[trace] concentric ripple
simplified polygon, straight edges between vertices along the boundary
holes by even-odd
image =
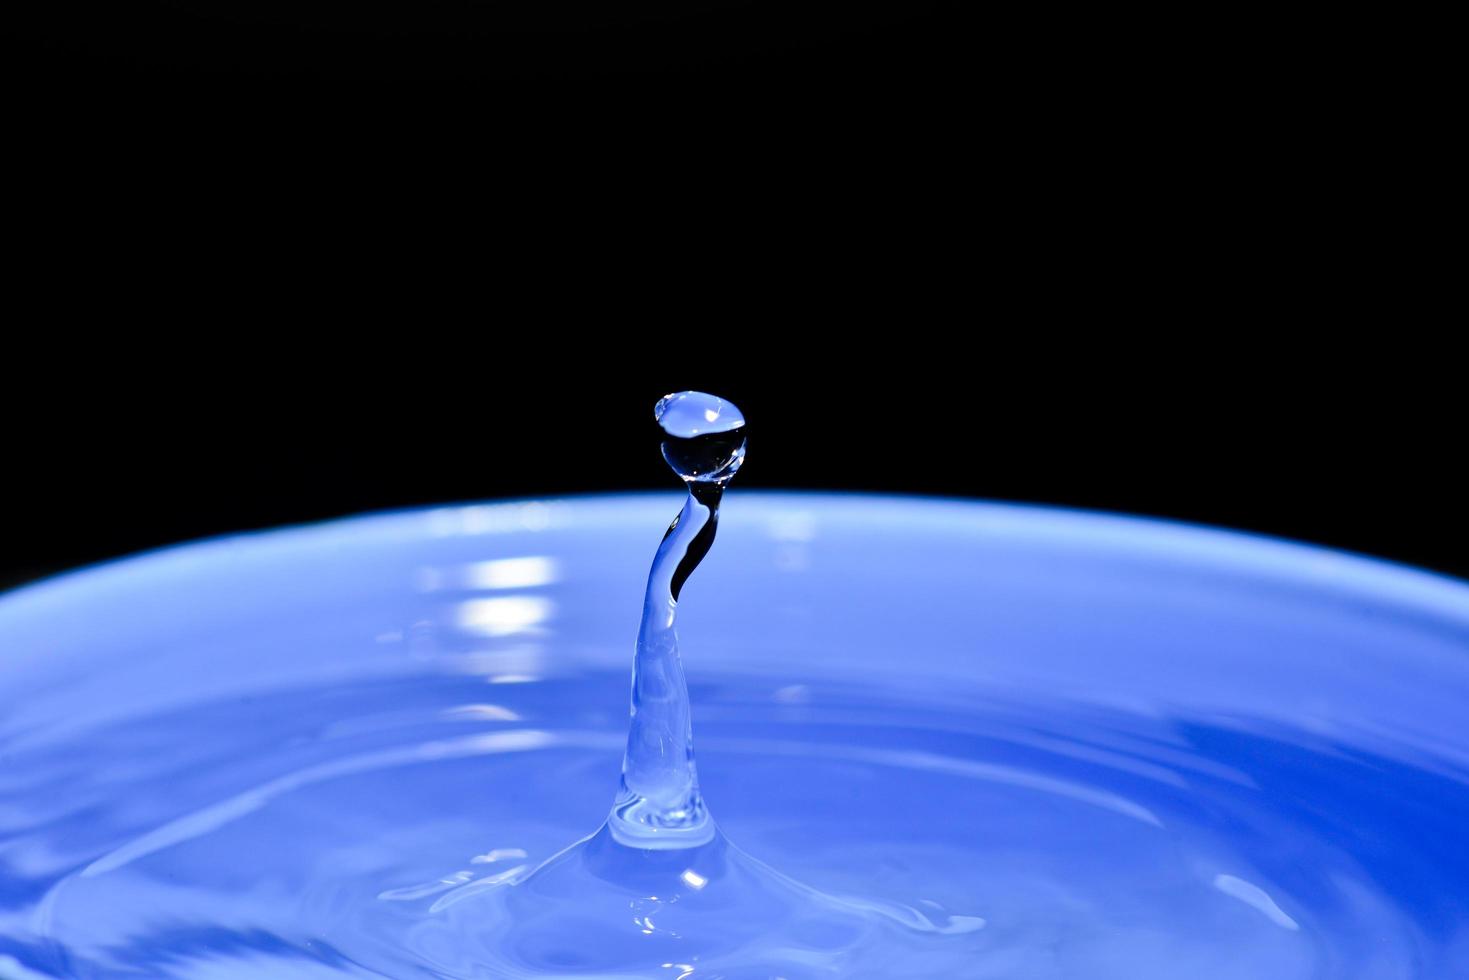
[[[590,848],[556,855],[573,831],[602,809],[623,740],[614,726],[597,727],[617,678],[597,675],[505,688],[491,711],[458,703],[468,681],[350,685],[328,700],[304,690],[145,718],[99,733],[82,761],[61,745],[27,759],[28,799],[43,799],[42,772],[68,799],[23,830],[30,873],[7,866],[7,898],[38,897],[33,915],[8,921],[32,938],[10,957],[40,975],[91,977],[272,975],[715,977],[1161,976],[1182,961],[1218,977],[1430,976],[1462,951],[1465,859],[1458,847],[1469,784],[1316,738],[1228,719],[1149,718],[1075,705],[921,705],[814,681],[800,685],[800,704],[760,681],[726,679],[696,693],[711,706],[701,722],[707,786],[733,839],[693,851],[624,852],[601,831]],[[720,916],[728,904],[746,910],[742,921]]]
[[[631,856],[603,835],[567,851],[605,818],[625,743],[627,610],[642,588],[637,542],[666,519],[667,498],[508,506],[397,516],[184,549],[44,584],[1,599],[0,977],[201,978],[920,978],[1450,978],[1469,962],[1469,738],[1455,722],[1469,692],[1469,590],[1450,582],[1312,550],[1145,523],[958,505],[772,496],[727,511],[721,541],[687,589],[700,592],[681,624],[703,660],[689,663],[703,791],[723,833],[706,847]],[[719,913],[724,901],[748,913],[733,924]]]

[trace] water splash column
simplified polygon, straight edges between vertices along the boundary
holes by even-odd
[[[707,843],[714,838],[715,828],[699,790],[693,748],[689,698],[675,628],[677,605],[684,584],[713,544],[723,489],[743,462],[746,442],[744,417],[730,402],[699,392],[686,391],[666,396],[655,407],[655,416],[663,432],[662,452],[667,463],[688,485],[689,495],[661,541],[650,572],[637,642],[632,680],[631,721],[618,795],[607,824],[614,838],[625,845],[648,849],[685,848]]]

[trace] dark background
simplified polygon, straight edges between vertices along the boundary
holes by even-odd
[[[303,122],[309,132],[345,119],[389,123],[413,117],[495,140],[518,135],[504,128],[539,122],[541,134],[564,139],[578,109],[609,108],[623,124],[643,111],[676,110],[680,117],[663,120],[678,130],[722,112],[710,97],[743,105],[765,124],[799,116],[808,127],[834,116],[869,116],[891,101],[923,116],[967,95],[965,81],[1004,33],[1017,24],[990,17],[997,34],[986,41],[962,31],[964,5],[937,0],[634,0],[617,4],[583,0],[208,0],[60,0],[21,8],[13,25],[20,45],[10,67],[25,79],[23,100],[50,110],[62,99],[81,111],[99,105],[124,110],[130,124],[167,110],[183,131],[213,124],[241,109],[262,114],[266,129]],[[385,129],[378,150],[402,150]]]
[[[634,357],[603,372],[576,371],[562,343],[531,344],[516,357],[494,358],[412,379],[383,365],[214,377],[183,386],[154,377],[152,393],[126,384],[75,424],[37,426],[11,445],[4,576],[12,583],[64,567],[200,536],[441,501],[647,488],[678,491],[660,456],[651,405],[667,390],[697,386],[734,399],[749,419],[749,454],[735,488],[829,488],[996,498],[1160,515],[1310,540],[1465,574],[1462,475],[1440,421],[1449,404],[1434,390],[1379,401],[1372,376],[1348,377],[1324,386],[1293,367],[1274,377],[1249,364],[1217,373],[1173,365],[1142,372],[1056,347],[1030,356],[976,344],[994,360],[948,347],[943,337],[922,325],[894,325],[888,337],[924,338],[920,351],[846,360],[792,354],[790,346],[727,345],[721,358],[749,365],[699,369],[693,350],[671,343],[661,349],[669,367],[648,371]],[[628,340],[623,355],[650,350]]]
[[[12,184],[9,334],[0,368],[4,415],[2,585],[180,540],[385,508],[494,497],[674,487],[658,455],[649,409],[664,391],[695,386],[731,397],[751,420],[750,456],[736,486],[826,488],[984,497],[1153,514],[1301,538],[1466,575],[1463,372],[1447,331],[1443,290],[1458,272],[1408,218],[1434,212],[1431,153],[1414,154],[1410,105],[1333,61],[1332,24],[1271,18],[981,7],[919,0],[640,3],[274,0],[57,0],[23,8],[10,36],[17,111],[8,124]]]

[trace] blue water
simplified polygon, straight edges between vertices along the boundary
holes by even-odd
[[[666,461],[690,491],[659,544],[649,574],[635,646],[629,728],[617,799],[607,822],[608,837],[637,851],[656,849],[680,850],[712,845],[722,856],[726,850],[699,788],[694,751],[691,706],[675,628],[681,590],[713,545],[724,489],[744,461],[746,446],[744,417],[730,402],[701,392],[687,391],[666,395],[653,411],[663,433],[662,450]],[[732,915],[727,888],[722,888],[716,926]],[[703,886],[683,900],[684,907],[709,901],[713,893],[703,894]],[[762,895],[754,894],[735,905],[751,909],[762,904]],[[639,856],[632,852],[622,863],[635,865]],[[612,853],[618,849],[608,846],[597,853]]]
[[[1322,550],[1166,524],[1045,510],[935,501],[733,492],[723,504],[718,543],[684,588],[679,620],[704,796],[722,834],[711,849],[652,851],[634,875],[603,835],[567,852],[606,819],[627,737],[628,667],[652,548],[678,504],[674,493],[427,510],[205,543],[65,576],[0,597],[0,977],[203,978],[448,977],[787,978],[1450,978],[1469,975],[1469,586]],[[720,894],[760,895],[764,904],[722,922]]]

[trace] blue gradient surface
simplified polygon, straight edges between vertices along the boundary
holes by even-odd
[[[743,853],[826,895],[963,913],[984,928],[840,962],[845,936],[807,936],[776,949],[703,947],[674,928],[681,908],[656,895],[612,922],[577,895],[509,943],[497,887],[597,828],[615,791],[627,726],[628,673],[649,557],[680,497],[673,493],[440,508],[206,542],[63,576],[0,597],[0,977],[732,977],[1443,978],[1469,975],[1469,585],[1321,549],[1178,525],[1060,511],[935,500],[740,492],[725,500],[719,543],[686,588],[679,622],[704,794],[724,833]]]

